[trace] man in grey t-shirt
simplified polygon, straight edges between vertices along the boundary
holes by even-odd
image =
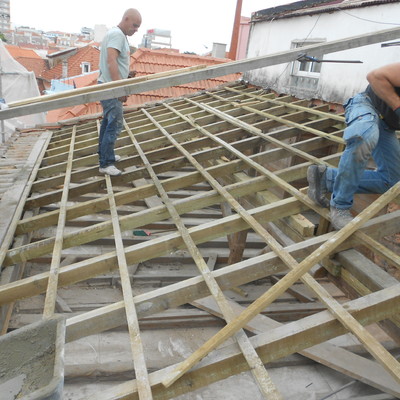
[[[128,78],[129,72],[130,51],[127,36],[131,36],[139,29],[142,19],[140,13],[134,8],[126,10],[121,21],[117,26],[108,31],[101,44],[100,59],[100,74],[98,79],[99,83],[104,83]],[[117,138],[122,129],[123,123],[123,104],[127,99],[126,95],[120,98],[101,101],[103,109],[103,118],[100,130],[98,155],[99,154],[100,173],[107,174],[113,176],[120,175],[121,171],[115,167],[114,163],[121,158],[114,153],[114,146]]]

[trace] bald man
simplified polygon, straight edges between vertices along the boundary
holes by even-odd
[[[127,36],[131,36],[138,31],[142,21],[140,13],[135,9],[132,8],[125,11],[121,21],[118,26],[109,30],[106,35],[101,44],[100,59],[100,72],[98,82],[103,83],[129,78],[130,55],[130,50]],[[102,100],[101,102],[103,109],[103,118],[100,130],[98,155],[99,154],[100,173],[115,176],[120,175],[121,171],[115,167],[115,162],[119,161],[121,157],[114,153],[114,148],[116,140],[123,127],[123,104],[127,99],[126,95],[116,99]]]

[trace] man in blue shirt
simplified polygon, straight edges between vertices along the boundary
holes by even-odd
[[[134,8],[126,10],[119,25],[109,30],[102,42],[100,54],[100,73],[98,79],[99,83],[103,83],[129,78],[130,54],[130,50],[127,36],[131,36],[139,29],[142,19],[140,13]],[[99,172],[113,176],[120,175],[121,171],[114,166],[115,162],[119,161],[120,157],[114,153],[115,142],[123,126],[123,104],[127,99],[127,95],[116,99],[101,100],[103,110],[103,118],[100,130],[99,141]]]
[[[313,165],[308,168],[307,177],[309,185],[308,196],[317,204],[323,207],[330,207],[331,223],[335,229],[341,229],[354,218],[350,211],[353,204],[353,197],[355,193],[375,193],[380,194],[386,191],[400,180],[400,144],[395,131],[400,129],[400,62],[381,67],[370,72],[367,76],[369,84],[365,92],[356,95],[347,101],[345,105],[345,118],[347,127],[344,132],[343,138],[346,142],[346,147],[339,162],[338,168],[331,168],[324,165]],[[375,162],[376,166],[375,170],[365,169],[371,156]],[[330,202],[324,195],[328,192],[332,193]]]

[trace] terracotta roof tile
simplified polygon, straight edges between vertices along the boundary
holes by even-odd
[[[16,59],[21,57],[34,59],[32,58],[41,59],[42,59],[34,50],[25,48],[22,48],[18,46],[12,45],[6,45],[5,47],[13,58]]]
[[[172,49],[163,49],[153,50],[141,48],[132,55],[130,69],[136,71],[136,77],[144,76],[177,69],[199,65],[213,65],[231,61],[228,59],[222,59],[211,57],[206,57],[190,54],[181,54],[178,50]],[[135,95],[129,96],[127,104],[131,106],[144,104],[144,103],[158,100],[162,100],[171,97],[176,97],[206,89],[210,89],[230,81],[234,81],[240,79],[240,74],[234,74],[225,76],[162,89]]]
[[[36,78],[41,78],[43,73],[46,71],[48,67],[47,60],[34,58],[18,57],[20,58],[16,58],[16,62],[17,61],[22,65],[29,71],[31,71],[35,73]]]

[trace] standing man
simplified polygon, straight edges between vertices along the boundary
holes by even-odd
[[[335,229],[341,229],[352,220],[351,208],[353,204],[353,197],[355,193],[375,193],[382,194],[400,180],[400,144],[394,131],[400,129],[400,63],[394,63],[379,68],[371,72],[366,76],[369,84],[365,92],[356,95],[345,103],[345,113],[346,127],[343,137],[346,143],[346,147],[339,162],[338,168],[330,168],[323,165],[313,165],[308,168],[307,177],[309,185],[308,196],[317,204],[323,207],[330,207],[331,223]],[[377,168],[373,170],[366,170],[367,163],[371,155],[375,162]],[[330,203],[325,196],[326,192],[332,192]]]
[[[139,29],[142,19],[140,13],[134,8],[126,10],[121,21],[117,26],[108,31],[101,44],[100,59],[100,72],[98,80],[101,83],[109,82],[128,78],[129,74],[130,58],[130,50],[127,36],[132,36]],[[114,154],[114,147],[117,137],[121,131],[123,126],[123,104],[127,99],[127,95],[116,99],[102,100],[101,102],[103,109],[103,118],[100,130],[99,141],[99,172],[113,176],[120,175],[121,171],[114,166],[115,162],[119,161],[120,156]]]

